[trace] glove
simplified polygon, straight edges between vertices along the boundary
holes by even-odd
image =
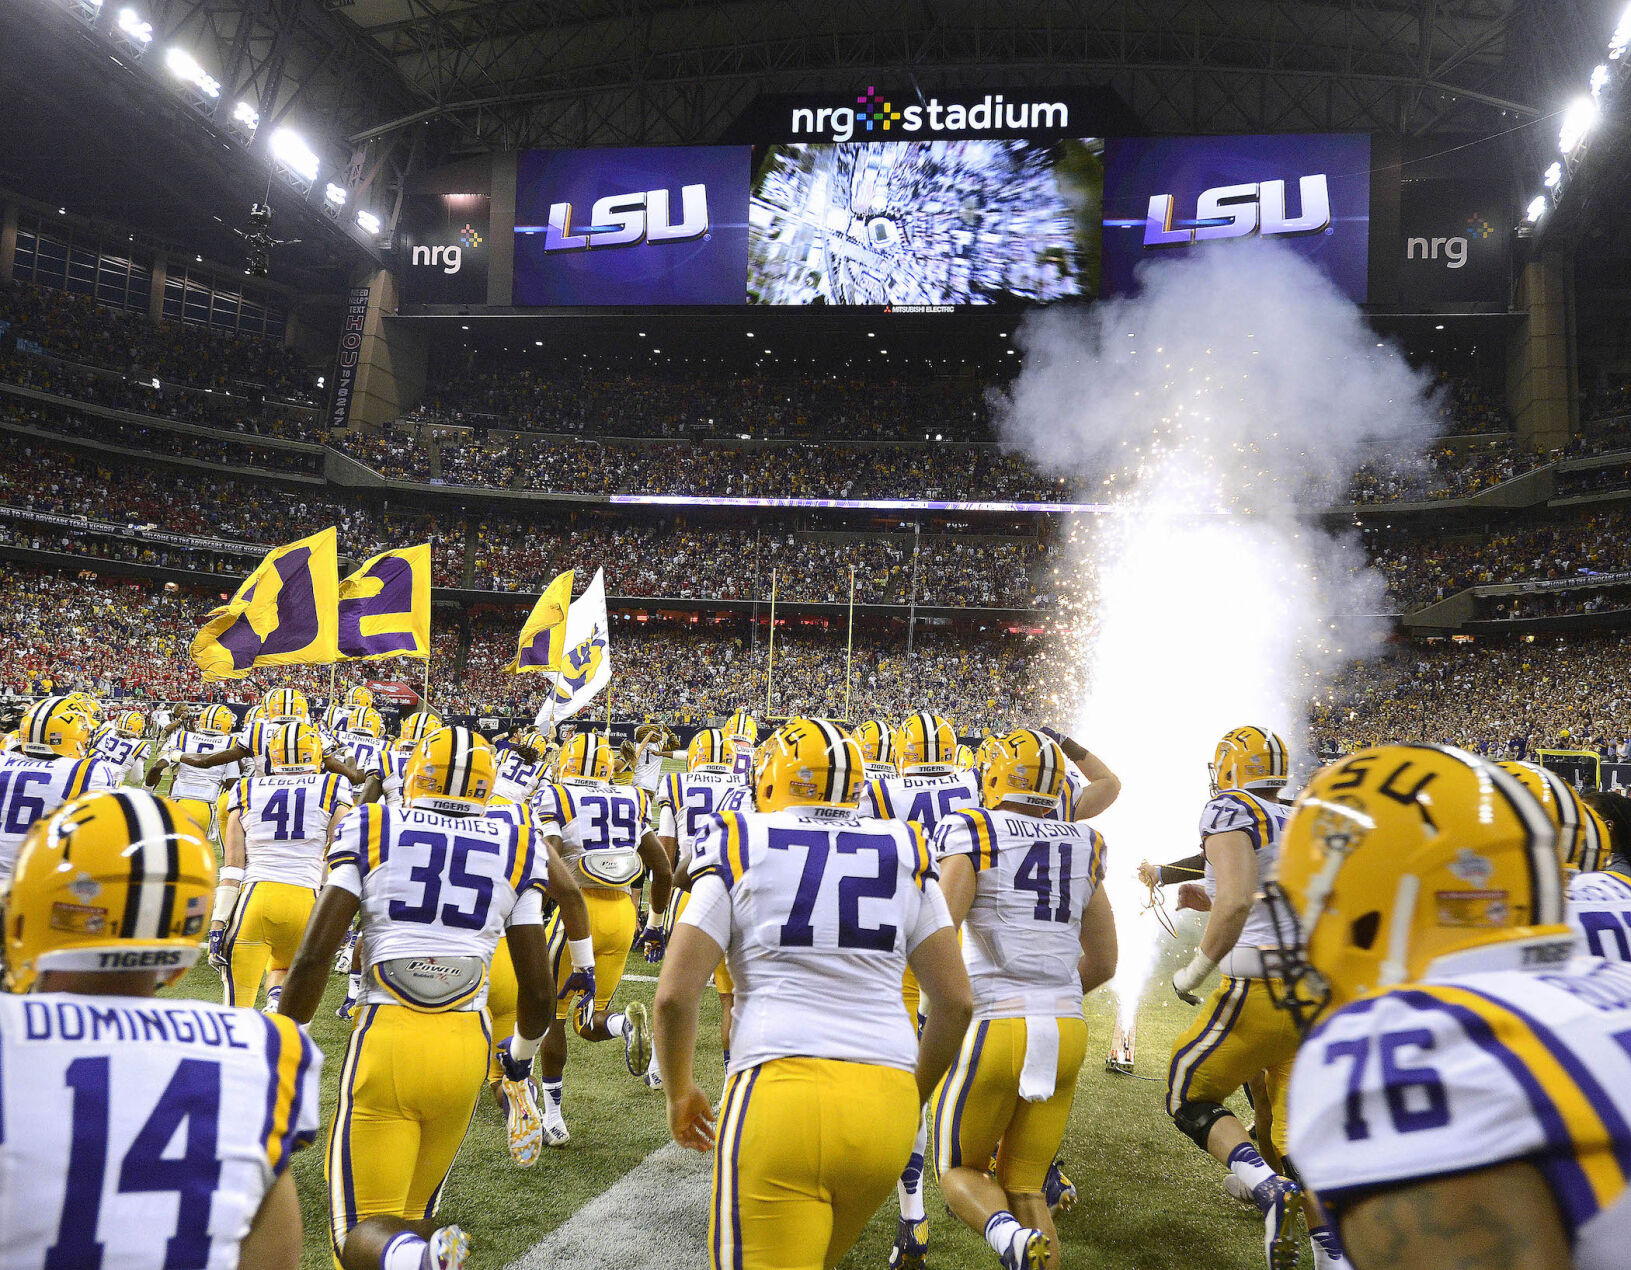
[[[655,964],[662,960],[665,952],[666,936],[661,926],[646,926],[640,933],[637,944],[643,948],[646,961]]]
[[[503,1070],[505,1079],[516,1082],[524,1082],[530,1078],[532,1071],[532,1064],[530,1060],[524,1061],[512,1057],[510,1046],[512,1038],[506,1037],[496,1048],[496,1055]]]
[[[210,930],[208,938],[208,963],[213,967],[224,970],[229,964],[223,950],[225,931],[224,927]]]
[[[581,994],[593,999],[596,991],[595,971],[592,965],[581,969],[574,969],[564,982],[558,993],[559,998],[566,998],[575,994]]]
[[[1200,1005],[1200,998],[1197,991],[1200,985],[1217,967],[1217,963],[1208,958],[1203,952],[1197,951],[1190,963],[1173,975],[1172,985],[1177,996],[1188,1004]]]
[[[1065,735],[1055,728],[1044,726],[1038,730],[1044,735],[1062,747],[1065,739]]]

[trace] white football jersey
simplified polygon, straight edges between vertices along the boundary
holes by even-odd
[[[319,1127],[321,1051],[291,1019],[188,999],[39,993],[0,999],[0,1270],[101,1266],[101,1270],[146,1270],[161,1266],[232,1270],[261,1202],[296,1150],[310,1143]]]
[[[249,774],[243,761],[232,761],[209,768],[192,767],[178,761],[182,755],[207,756],[221,752],[236,743],[237,735],[203,733],[183,729],[172,735],[161,754],[161,758],[174,764],[172,784],[169,793],[172,798],[213,802],[218,798],[224,786]]]
[[[1276,870],[1281,837],[1292,807],[1240,790],[1226,790],[1210,800],[1203,811],[1199,828],[1203,850],[1207,837],[1233,831],[1245,832],[1252,842],[1260,882],[1273,877]],[[1253,977],[1262,977],[1260,948],[1279,948],[1277,932],[1259,889],[1237,943],[1223,961],[1224,973]],[[1207,858],[1202,882],[1208,896],[1215,896],[1216,888],[1213,863]]]
[[[649,796],[636,787],[573,778],[567,782],[544,786],[530,804],[536,825],[540,833],[558,836],[562,843],[560,854],[564,864],[580,871],[587,852],[638,852],[648,822]],[[598,880],[588,883],[608,889],[629,889],[610,887]]]
[[[388,750],[388,744],[384,739],[376,740],[370,737],[347,734],[341,738],[340,756],[365,777],[370,774],[384,775],[384,757]]]
[[[982,810],[958,811],[940,822],[932,847],[938,869],[949,856],[967,856],[976,871],[976,894],[963,925],[962,950],[973,989],[976,1019],[1080,1015],[1083,994],[1079,973],[1081,919],[1104,875],[1104,842],[1090,826],[1009,812]]]
[[[1367,1191],[1528,1159],[1545,1175],[1572,1245],[1574,1270],[1623,1270],[1631,1232],[1631,965],[1577,956],[1548,970],[1491,970],[1391,989],[1344,1006],[1308,1035],[1297,1054],[1289,1096],[1289,1153],[1303,1178],[1339,1217],[1348,1198]]]
[[[756,747],[756,741],[744,735],[734,734],[727,738],[734,744],[733,770],[735,775],[744,782],[752,782],[753,753]]]
[[[664,760],[664,753],[654,744],[648,744],[637,756],[634,774],[634,784],[648,794],[655,795],[662,779]]]
[[[909,956],[924,938],[951,925],[923,834],[915,825],[862,818],[844,808],[800,807],[770,813],[730,812],[713,817],[702,829],[692,866],[692,897],[680,919],[708,933],[723,949],[735,984],[730,1071],[736,1073],[782,1056],[826,1058],[914,1070],[918,1043],[902,1002],[901,987]]]
[[[518,803],[527,801],[534,793],[544,772],[544,764],[540,762],[528,762],[517,749],[511,747],[500,750],[497,755],[497,768],[492,795]]]
[[[146,762],[152,751],[152,743],[144,738],[124,738],[113,732],[101,738],[95,747],[93,756],[105,762],[114,771],[118,783],[122,784],[134,773],[139,777],[144,774]]]
[[[118,788],[119,781],[116,772],[102,759],[61,757],[37,758],[14,751],[0,757],[0,878],[9,877],[22,842],[33,824],[71,799],[90,793]]]
[[[251,775],[264,775],[268,773],[267,750],[278,725],[269,724],[264,718],[257,718],[246,727],[233,734],[232,740],[250,752],[250,757],[241,761]]]
[[[475,958],[489,965],[502,933],[512,925],[541,923],[542,898],[548,883],[548,855],[527,825],[495,817],[449,814],[416,807],[394,808],[372,802],[356,807],[341,820],[328,854],[331,886],[341,886],[361,896],[361,938],[370,970],[382,962],[405,958]],[[364,1004],[409,1004],[390,991],[375,973],[364,979]],[[484,975],[478,992],[450,1008],[474,1010],[485,1006],[488,985]]]
[[[694,773],[672,773],[661,781],[656,794],[656,832],[659,837],[676,839],[675,872],[684,867],[692,858],[695,841],[707,819],[721,809],[725,794],[746,788],[735,772],[698,772]]]
[[[1075,763],[1067,758],[1063,769],[1064,785],[1058,809],[1050,814],[1048,818],[1069,821],[1075,819],[1077,804],[1088,786],[1088,781]]]
[[[349,780],[338,774],[290,773],[251,777],[237,782],[229,796],[228,811],[238,811],[244,832],[247,863],[245,882],[274,881],[316,890],[321,885],[329,824],[335,811],[350,806],[354,798]]]
[[[1624,962],[1631,962],[1631,878],[1615,872],[1579,873],[1569,880],[1566,893],[1568,923],[1581,937],[1583,950],[1593,955]]]
[[[931,839],[940,821],[956,810],[981,806],[978,776],[972,772],[949,771],[944,773],[895,776],[868,782],[863,786],[857,807],[861,816],[908,821],[918,824]]]
[[[390,806],[400,806],[402,802],[403,780],[411,751],[404,751],[394,747],[385,751],[381,758],[381,797]]]

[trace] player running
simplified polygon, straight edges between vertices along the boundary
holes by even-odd
[[[37,821],[68,801],[87,793],[117,788],[117,774],[104,760],[88,756],[92,719],[64,697],[48,697],[37,702],[26,711],[18,727],[18,748],[0,756],[0,883],[9,877],[26,834]]]

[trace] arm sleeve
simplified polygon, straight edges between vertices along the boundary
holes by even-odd
[[[92,768],[87,781],[87,790],[116,790],[120,785],[120,776],[116,769],[104,760],[97,759],[92,761]]]
[[[313,1143],[320,1124],[321,1099],[320,1078],[324,1054],[293,1019],[281,1016],[264,1016],[269,1034],[266,1050],[271,1088],[268,1092],[265,1149],[273,1178],[282,1174],[295,1152]]]
[[[886,804],[880,781],[871,780],[864,783],[858,798],[857,815],[862,818],[881,818],[885,813],[879,809]]]
[[[977,871],[981,866],[980,853],[977,848],[975,818],[972,813],[955,812],[941,820],[935,831],[933,842],[933,852],[936,862],[956,855],[971,855]]]
[[[924,886],[915,920],[907,933],[906,949],[908,956],[927,938],[938,930],[948,928],[952,925],[947,904],[937,880],[929,879]]]
[[[679,919],[679,923],[693,925],[710,936],[722,948],[729,948],[732,919],[732,903],[730,894],[721,878],[711,875],[694,883],[691,892],[691,897]]]
[[[359,878],[368,872],[368,857],[367,846],[375,817],[373,804],[367,804],[348,811],[340,820],[327,855],[333,881],[333,871],[343,864],[350,864],[356,871]]]
[[[543,897],[539,889],[529,886],[519,897],[510,914],[507,925],[513,927],[528,925],[542,925],[544,920],[542,911]]]
[[[1193,855],[1159,867],[1158,885],[1167,886],[1188,881],[1194,881],[1205,876],[1205,854],[1199,852]]]
[[[697,881],[705,877],[717,877],[727,889],[734,885],[740,873],[746,869],[747,852],[740,816],[734,813],[716,814],[708,817],[694,843],[690,871],[694,892]]]
[[[331,863],[325,885],[333,885],[360,897],[362,888],[362,877],[361,872],[354,863],[348,860],[340,863]]]

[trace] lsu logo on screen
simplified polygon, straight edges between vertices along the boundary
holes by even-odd
[[[1171,193],[1150,196],[1143,240],[1145,249],[1184,246],[1197,242],[1253,236],[1305,236],[1324,232],[1332,223],[1327,177],[1322,173],[1298,177],[1301,211],[1295,218],[1287,214],[1285,180],[1276,180],[1232,185],[1205,190],[1198,197],[1194,221],[1173,229],[1176,198]]]
[[[604,196],[593,203],[588,224],[574,228],[572,203],[559,201],[550,206],[543,247],[545,253],[692,241],[703,237],[711,230],[706,185],[693,183],[680,188],[680,217],[677,223],[673,219],[670,191],[663,189]]]

